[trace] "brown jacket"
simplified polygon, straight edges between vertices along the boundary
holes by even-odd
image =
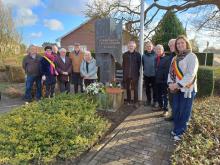
[[[40,62],[42,57],[41,56],[37,54],[35,59],[33,59],[29,54],[25,56],[22,63],[22,66],[26,74],[30,76],[40,76]]]
[[[69,57],[66,56],[65,59],[65,64],[63,61],[60,56],[57,56],[55,63],[56,67],[57,72],[58,70],[59,75],[57,77],[59,81],[64,82],[68,82],[70,80],[70,76],[72,72],[72,63]],[[68,75],[63,75],[62,73],[64,72],[68,72]]]
[[[70,56],[70,58],[72,62],[72,66],[73,72],[78,73],[80,73],[80,66],[82,62],[84,55],[84,53],[80,50],[79,54],[77,56],[75,52],[76,51],[71,52],[69,58]]]
[[[131,53],[128,51],[123,54],[123,66],[122,64],[123,70],[123,77],[125,82],[127,78],[132,78],[134,80],[138,80],[139,78],[140,73],[139,72],[141,64],[141,57],[140,53],[139,53],[135,51],[132,53]]]

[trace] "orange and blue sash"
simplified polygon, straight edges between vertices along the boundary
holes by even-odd
[[[173,62],[172,66],[175,74],[179,80],[182,80],[183,78],[183,73],[179,67],[175,56]]]
[[[175,74],[179,80],[182,80],[184,75],[183,74],[183,73],[178,65],[176,58],[175,56],[172,64],[173,69]],[[192,82],[186,85],[187,88],[190,88],[192,86],[196,79],[196,76],[195,76]]]

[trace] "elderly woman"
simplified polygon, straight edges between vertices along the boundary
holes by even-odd
[[[168,77],[168,83],[170,91],[174,93],[173,98],[173,106],[174,128],[172,132],[170,133],[174,136],[174,140],[181,140],[181,137],[186,130],[187,128],[187,124],[191,115],[192,110],[192,106],[195,95],[197,91],[197,77],[196,77],[199,65],[197,57],[193,52],[192,54],[192,49],[190,43],[186,37],[184,36],[180,36],[176,38],[175,47],[177,55],[177,56],[173,58],[170,68],[169,74]]]
[[[165,55],[163,46],[158,44],[155,48],[156,56],[156,74],[155,78],[157,91],[157,97],[159,105],[159,110],[161,110],[163,111],[163,115],[166,116],[168,113],[168,93],[167,89],[168,87],[167,83],[167,79],[169,71],[170,63],[170,57]]]
[[[58,70],[59,76],[58,74],[57,79],[59,83],[60,92],[62,93],[63,92],[69,93],[70,91],[70,76],[72,72],[72,63],[69,57],[66,56],[66,49],[62,48],[61,48],[59,52],[60,52],[60,53],[59,57],[58,55],[55,61],[57,72]]]
[[[98,77],[97,76],[97,71],[96,60],[91,56],[91,52],[87,51],[84,54],[84,58],[80,66],[80,73],[83,78],[85,85],[86,86],[87,86],[92,83],[96,81]]]

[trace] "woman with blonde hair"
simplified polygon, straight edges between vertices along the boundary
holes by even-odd
[[[173,106],[174,128],[171,134],[174,135],[174,140],[181,140],[181,137],[186,130],[187,128],[187,124],[191,115],[193,101],[197,91],[197,77],[196,77],[199,65],[197,57],[193,52],[192,54],[192,49],[190,43],[186,37],[182,35],[176,38],[175,47],[177,56],[173,58],[170,68],[169,74],[168,77],[168,82],[169,88],[172,93],[174,93],[173,100]]]

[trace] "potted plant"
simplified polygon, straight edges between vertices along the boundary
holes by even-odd
[[[97,108],[99,110],[117,111],[124,103],[124,92],[121,88],[120,84],[118,84],[114,82],[109,84],[105,86],[101,83],[99,83],[95,82],[95,83],[90,84],[85,90],[86,93],[96,99],[98,105]]]

